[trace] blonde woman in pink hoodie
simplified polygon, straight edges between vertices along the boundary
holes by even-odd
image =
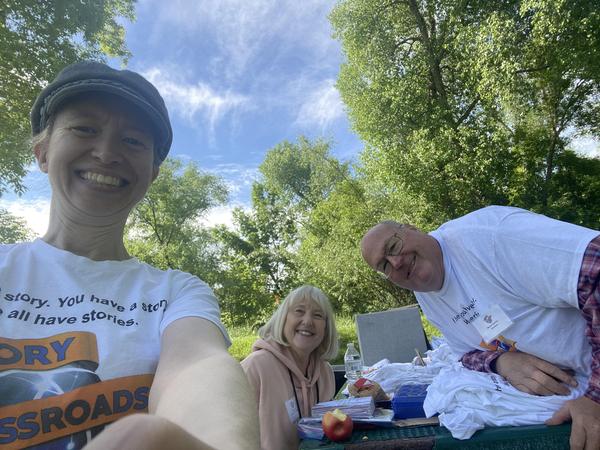
[[[326,295],[318,288],[307,284],[292,291],[283,301],[270,319],[259,331],[260,338],[253,345],[252,353],[241,363],[250,383],[254,388],[258,404],[261,446],[262,450],[276,450],[297,449],[299,445],[296,425],[299,419],[310,416],[312,406],[318,402],[331,400],[335,393],[335,383],[333,371],[327,360],[336,357],[338,350],[338,337],[335,325],[333,309]]]

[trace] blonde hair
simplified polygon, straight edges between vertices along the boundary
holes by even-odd
[[[49,118],[45,128],[37,134],[32,136],[29,140],[29,145],[31,150],[35,150],[35,147],[46,142],[50,137],[54,123],[54,116],[52,116]]]
[[[333,308],[328,298],[320,289],[310,285],[303,285],[290,292],[279,306],[267,323],[259,329],[259,336],[264,339],[271,339],[285,346],[290,346],[286,340],[283,332],[287,315],[289,311],[294,305],[303,300],[311,300],[321,308],[325,316],[326,323],[325,330],[325,335],[322,342],[315,350],[317,356],[323,359],[328,360],[336,357],[339,349],[338,336],[337,330],[335,324]]]

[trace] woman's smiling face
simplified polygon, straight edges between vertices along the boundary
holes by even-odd
[[[154,165],[154,139],[139,112],[125,101],[110,95],[90,95],[68,104],[57,113],[48,139],[35,147],[35,151],[41,170],[48,173],[53,191],[53,202],[58,202],[61,208],[82,215],[100,218],[115,215],[126,217],[135,204],[142,199],[157,173],[157,169]]]
[[[291,306],[287,313],[283,332],[285,340],[289,345],[293,352],[301,356],[308,357],[322,342],[325,336],[326,320],[325,314],[316,302],[307,298],[303,298]]]

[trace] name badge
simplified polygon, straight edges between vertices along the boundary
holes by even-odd
[[[495,339],[503,332],[512,325],[512,321],[504,312],[499,305],[495,304],[484,314],[476,319],[473,323],[485,342],[488,343]]]
[[[300,418],[298,409],[294,398],[290,398],[289,400],[285,401],[285,406],[289,417],[291,422],[293,423],[297,423],[298,422]]]

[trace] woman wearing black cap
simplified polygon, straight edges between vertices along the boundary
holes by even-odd
[[[209,287],[192,275],[174,270],[161,271],[129,256],[122,240],[128,214],[147,192],[169,150],[172,138],[168,113],[159,92],[146,80],[135,72],[115,70],[101,63],[83,62],[68,67],[40,94],[32,110],[33,149],[40,169],[48,174],[52,190],[50,218],[47,234],[33,242],[0,246],[0,445],[13,449],[36,445],[76,450],[90,441],[93,448],[258,448],[258,426],[249,386],[240,367],[227,353],[229,338],[220,321],[218,303]],[[105,425],[128,415],[97,436]],[[151,415],[130,415],[149,410]]]

